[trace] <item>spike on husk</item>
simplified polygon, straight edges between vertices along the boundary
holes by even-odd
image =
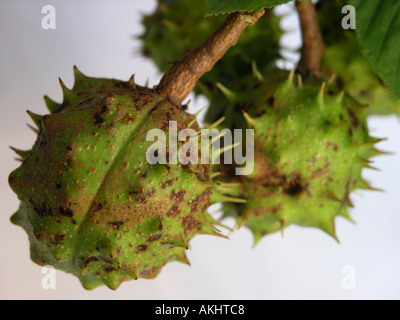
[[[21,157],[22,160],[25,160],[27,158],[31,151],[30,150],[26,151],[15,148],[11,146],[10,145],[10,149],[12,149],[17,155]]]
[[[253,60],[252,63],[252,70],[254,77],[260,81],[263,81],[263,77],[261,72],[259,70],[257,66],[257,64],[255,60]]]
[[[35,134],[39,134],[39,130],[31,125],[29,124],[27,124],[28,128],[30,128]]]
[[[88,78],[79,70],[77,66],[73,66],[73,69],[75,82],[79,81],[83,81]]]
[[[41,121],[43,117],[43,116],[32,112],[28,110],[27,111],[27,112],[30,117],[35,124],[40,130],[41,127]]]
[[[217,87],[225,96],[231,103],[235,103],[237,100],[238,99],[238,95],[234,92],[230,90],[226,87],[220,83],[217,83],[216,85]]]
[[[320,90],[318,94],[318,102],[321,108],[325,107],[324,106],[324,100],[325,102],[324,98],[326,86],[326,84],[327,83],[323,82]]]
[[[50,113],[54,113],[56,110],[60,108],[61,104],[59,104],[50,99],[46,94],[44,97],[45,103],[47,107],[50,112]]]
[[[135,77],[135,75],[132,75],[129,80],[128,82],[130,86],[133,90],[136,90]]]
[[[247,122],[251,127],[255,127],[255,120],[248,115],[250,114],[246,113],[243,109],[242,112],[242,113],[244,117]]]

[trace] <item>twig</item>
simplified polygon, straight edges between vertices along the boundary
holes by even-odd
[[[224,23],[212,34],[210,38],[199,47],[188,53],[181,61],[176,64],[165,74],[157,88],[158,93],[171,102],[176,105],[180,105],[190,92],[193,90],[201,76],[212,69],[217,62],[222,58],[229,48],[236,44],[242,32],[250,25],[255,23],[264,15],[265,11],[260,12],[248,13],[243,12],[234,13],[228,16]]]
[[[303,43],[302,52],[302,57],[298,66],[298,71],[305,76],[311,74],[318,77],[321,76],[320,65],[321,67],[321,62],[325,48],[318,21],[314,5],[311,0],[304,1],[306,2],[298,1],[297,0],[296,5],[299,15],[302,32]]]

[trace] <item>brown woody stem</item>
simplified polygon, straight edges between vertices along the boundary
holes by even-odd
[[[325,48],[319,25],[316,13],[315,7],[311,0],[304,1],[306,2],[298,1],[297,0],[296,5],[299,15],[302,32],[303,43],[302,52],[302,57],[298,66],[298,71],[304,75],[312,74],[317,77],[321,75],[320,67]]]
[[[181,61],[176,64],[165,74],[157,88],[159,94],[171,102],[176,105],[180,105],[183,101],[195,87],[199,79],[207,72],[211,70],[218,61],[222,58],[229,48],[235,45],[243,31],[250,25],[255,23],[264,15],[265,11],[260,12],[248,13],[243,12],[239,12],[229,15],[223,24],[199,47],[188,53]]]

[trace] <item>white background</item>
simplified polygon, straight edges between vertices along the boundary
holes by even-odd
[[[137,82],[143,85],[148,78],[151,86],[157,84],[161,76],[151,61],[141,58],[139,53],[140,43],[131,37],[144,32],[140,22],[141,14],[153,12],[156,1],[122,0],[82,0],[76,1],[0,0],[0,109],[0,145],[1,157],[0,176],[0,298],[5,299],[218,299],[400,299],[400,293],[400,125],[395,117],[369,119],[374,136],[389,138],[378,146],[397,155],[376,158],[375,165],[381,172],[365,171],[365,177],[372,181],[374,186],[385,189],[385,193],[359,192],[352,197],[356,205],[351,213],[357,225],[338,219],[337,230],[341,245],[318,230],[293,227],[287,229],[283,239],[279,233],[268,237],[252,250],[252,234],[244,228],[230,235],[230,241],[209,236],[199,236],[192,241],[189,256],[192,267],[173,262],[165,267],[157,279],[126,282],[115,292],[103,287],[90,292],[82,288],[77,278],[60,271],[56,271],[56,290],[44,290],[41,285],[42,277],[41,268],[30,261],[28,240],[24,230],[9,223],[9,218],[17,209],[19,201],[8,185],[7,179],[10,172],[19,165],[8,145],[29,150],[36,137],[24,124],[31,121],[24,110],[29,109],[37,113],[47,113],[42,97],[45,93],[58,102],[63,98],[56,78],[60,76],[70,88],[73,83],[72,65],[76,65],[87,75],[127,80],[135,72]],[[41,8],[47,4],[55,5],[57,14],[57,30],[43,30]],[[356,290],[342,289],[343,266],[352,265],[356,271]],[[284,46],[299,47],[299,33],[295,31],[284,37]],[[286,29],[295,30],[298,24],[297,17],[293,14],[284,19],[283,25]],[[192,113],[208,103],[200,97],[192,105]],[[290,12],[287,6],[279,7],[278,12]],[[234,222],[226,219],[227,224],[232,226]],[[292,60],[299,56],[290,54]]]

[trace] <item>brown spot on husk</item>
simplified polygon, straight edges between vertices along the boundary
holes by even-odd
[[[171,179],[169,180],[168,180],[164,182],[161,184],[161,188],[164,189],[172,185],[173,184],[173,180]]]
[[[151,242],[159,240],[162,236],[161,232],[160,234],[157,234],[152,236],[147,239],[148,242]]]
[[[184,190],[179,190],[181,191],[173,190],[170,196],[170,200],[172,200],[176,203],[174,204],[181,204],[184,200],[186,193],[186,191]]]
[[[209,207],[210,205],[210,201],[211,191],[212,190],[208,189],[198,196],[190,203],[191,209],[191,214],[192,216],[195,212],[202,211]]]
[[[102,268],[104,269],[103,270],[107,273],[110,273],[114,271],[116,271],[116,269],[114,267],[110,266],[106,266]]]
[[[29,201],[31,204],[33,208],[33,209],[37,215],[43,218],[44,217],[54,216],[51,208],[46,202],[44,202],[40,205],[37,204],[33,199],[29,199]]]
[[[190,233],[196,233],[200,231],[201,229],[201,222],[198,221],[195,217],[191,215],[189,216],[185,216],[182,220],[182,226],[183,226],[185,231],[185,235],[187,235]]]
[[[93,122],[94,124],[99,126],[104,123],[105,119],[105,115],[107,111],[107,109],[106,105],[103,105],[101,109],[93,116]]]
[[[304,190],[304,186],[302,183],[300,174],[296,173],[295,173],[290,177],[291,178],[286,180],[284,186],[283,185],[284,193],[291,196],[295,196],[301,194]]]
[[[121,221],[117,221],[109,223],[113,228],[113,229],[118,230],[123,224],[123,222]]]
[[[62,206],[60,206],[59,209],[60,214],[69,218],[72,218],[73,216],[73,211],[69,208],[65,208]]]
[[[357,128],[359,125],[359,120],[355,113],[350,109],[347,109],[348,114],[350,118],[351,123],[354,128]]]
[[[87,267],[90,263],[99,261],[97,257],[91,256],[92,257],[82,258],[82,263],[83,267]]]

